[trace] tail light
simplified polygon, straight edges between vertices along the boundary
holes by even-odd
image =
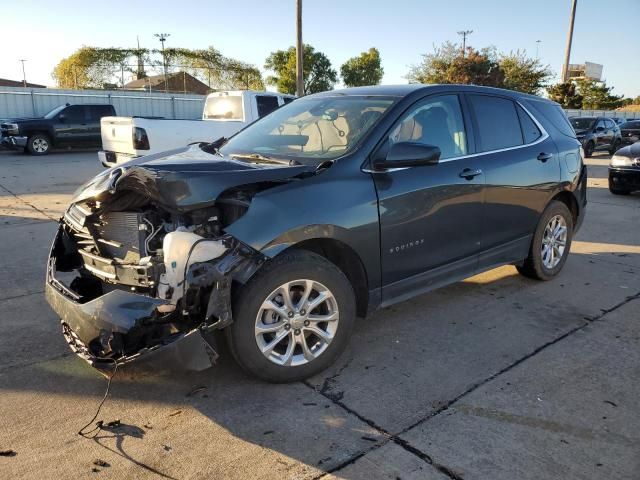
[[[134,149],[139,150],[149,150],[150,146],[147,134],[145,129],[139,127],[135,127],[132,134],[133,136],[133,143]]]

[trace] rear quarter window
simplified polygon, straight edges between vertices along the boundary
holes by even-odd
[[[560,106],[557,104],[545,101],[527,100],[528,104],[540,113],[544,119],[564,135],[575,138],[575,132],[566,115]]]
[[[477,123],[479,150],[483,152],[518,146],[523,144],[523,138],[515,103],[511,100],[493,96],[472,94],[468,95]]]

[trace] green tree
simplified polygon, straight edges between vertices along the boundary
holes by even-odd
[[[435,48],[432,54],[424,54],[422,63],[412,67],[407,77],[413,83],[469,84],[484,85],[499,87],[503,85],[504,75],[499,66],[496,52],[494,48],[486,48],[478,50],[468,46],[463,56],[459,45],[450,42],[446,42],[440,47]]]
[[[125,73],[134,73],[137,79],[145,77],[144,65],[163,67],[162,50],[106,48],[84,47],[79,49],[67,58],[62,59],[54,69],[52,75],[58,85],[63,88],[102,88],[116,79],[120,86],[126,83]],[[213,88],[224,89],[249,89],[264,90],[264,85],[260,72],[256,67],[235,59],[227,57],[213,47],[202,50],[194,50],[183,48],[169,48],[165,50],[165,56],[168,67],[185,70]]]
[[[243,89],[264,90],[264,84],[260,72],[256,67],[235,59],[225,56],[211,45],[208,49],[200,49],[194,50],[182,48],[171,48],[165,49],[165,55],[168,64],[186,71],[203,82],[216,89]],[[161,57],[162,51],[156,51]],[[161,60],[158,66],[162,65]]]
[[[577,90],[575,83],[569,82],[564,83],[560,83],[550,86],[547,90],[549,99],[558,103],[565,109],[581,109],[582,107],[583,97]]]
[[[614,109],[622,105],[624,101],[622,96],[617,96],[612,93],[613,87],[608,87],[604,81],[600,82],[586,78],[576,79],[576,85],[579,92],[582,97],[582,109]]]
[[[108,83],[115,77],[121,77],[123,71],[132,71],[128,65],[127,60],[132,54],[132,50],[110,48],[102,49],[93,47],[83,46],[68,57],[61,60],[53,70],[52,76],[59,87],[72,89],[93,88],[103,88],[104,83]]]
[[[527,57],[526,52],[518,51],[500,55],[498,64],[504,75],[502,88],[518,91],[531,94],[539,94],[543,88],[547,86],[549,80],[553,74],[549,67],[544,65],[537,59]]]
[[[340,68],[340,73],[345,85],[349,87],[374,85],[378,85],[381,81],[384,75],[384,71],[381,65],[380,52],[375,48],[371,48],[366,52],[362,52],[359,56],[348,59]]]
[[[304,44],[303,76],[304,82],[304,93],[307,94],[320,92],[333,89],[337,79],[337,72],[332,68],[331,63],[327,56],[321,52],[317,51],[311,46]],[[296,50],[294,46],[286,50],[279,50],[271,53],[265,62],[264,68],[274,73],[266,79],[266,83],[277,86],[278,92],[296,94]]]

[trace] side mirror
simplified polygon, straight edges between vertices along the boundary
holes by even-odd
[[[390,168],[398,168],[419,166],[434,165],[438,163],[441,153],[440,149],[436,146],[413,142],[399,142],[394,144],[390,147],[385,159],[378,160],[373,163],[374,170],[382,170]]]
[[[62,113],[58,115],[58,120],[63,123],[65,122],[66,117],[64,113]]]
[[[596,128],[596,132],[600,132],[604,131],[604,127],[600,126]]]

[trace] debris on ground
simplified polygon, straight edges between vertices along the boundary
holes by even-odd
[[[377,442],[377,439],[372,437],[366,436],[361,436],[361,439],[364,440],[372,442]]]
[[[97,459],[93,461],[93,465],[106,468],[106,467],[110,467],[110,464],[107,462],[101,459]]]
[[[182,413],[182,410],[176,410],[172,412],[167,416],[169,416],[171,417],[176,416]]]
[[[7,457],[12,457],[17,455],[17,451],[16,453],[15,451],[10,449],[5,449],[7,450],[0,450],[0,456]]]

